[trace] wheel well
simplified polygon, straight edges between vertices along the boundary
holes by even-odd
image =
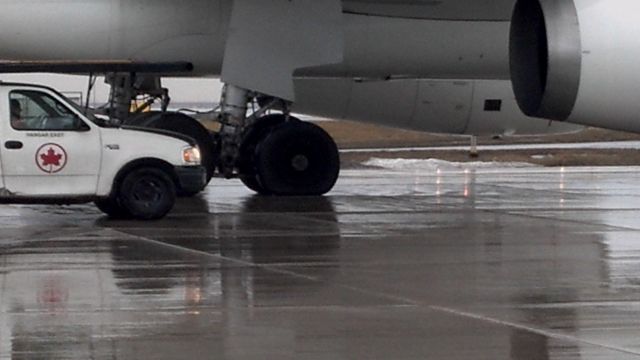
[[[163,160],[155,158],[143,158],[141,159],[137,159],[129,163],[122,167],[116,176],[114,180],[112,190],[112,194],[118,189],[120,184],[129,173],[137,169],[145,167],[152,167],[157,168],[165,172],[172,180],[177,186],[179,184],[179,180],[173,166],[169,163]]]

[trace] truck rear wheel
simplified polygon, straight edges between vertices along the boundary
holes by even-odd
[[[151,167],[142,167],[134,170],[127,174],[120,184],[117,195],[118,203],[130,216],[136,219],[146,220],[150,220],[162,218],[173,208],[176,198],[176,187],[170,176],[160,169]]]

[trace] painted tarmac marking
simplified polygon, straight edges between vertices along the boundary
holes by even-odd
[[[567,342],[588,345],[627,354],[640,356],[640,350],[636,350],[610,345],[573,336],[559,333],[519,323],[502,320],[492,317],[448,307],[423,303],[406,297],[365,289],[358,287],[344,284],[336,283],[336,285],[345,289],[358,292],[364,294],[402,303],[403,304],[395,304],[390,306],[417,307],[425,308],[432,311],[444,313],[458,317],[465,318],[520,330],[547,337]],[[326,282],[319,278],[290,271],[276,268],[270,265],[258,264],[243,260],[209,253],[202,251],[187,248],[171,244],[141,236],[128,234],[115,229],[110,230],[121,234],[128,238],[146,242],[180,251],[199,255],[208,258],[212,258],[231,262],[248,267],[260,268],[271,272],[290,276],[315,282]]]
[[[636,355],[640,356],[640,351],[610,345],[584,339],[569,335],[554,332],[513,322],[501,320],[491,317],[447,307],[432,305],[427,305],[429,309],[446,313],[457,316],[495,324],[529,332],[546,337],[568,342],[580,343],[632,355]]]

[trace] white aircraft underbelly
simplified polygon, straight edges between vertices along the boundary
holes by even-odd
[[[217,76],[221,73],[231,7],[229,0],[191,0],[188,5],[170,0],[160,0],[149,2],[136,1],[94,0],[87,1],[63,0],[54,2],[38,0],[5,0],[0,15],[0,59],[23,60],[130,60],[155,62],[188,61],[195,65],[194,76]],[[350,77],[395,77],[508,79],[508,39],[509,23],[503,20],[513,0],[502,0],[499,6],[471,6],[470,9],[488,8],[478,14],[493,14],[489,21],[447,20],[430,20],[345,14],[345,30],[344,61],[340,64],[297,70],[297,76]],[[447,17],[455,6],[454,1],[441,1],[437,6],[431,1],[405,1],[403,6],[377,1],[351,1],[344,2],[346,10],[409,10],[417,8],[421,11]],[[494,2],[482,1],[486,5]]]

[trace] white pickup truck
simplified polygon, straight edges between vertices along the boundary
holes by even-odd
[[[53,89],[28,84],[0,83],[0,203],[57,203],[62,204],[94,201],[99,208],[110,216],[141,219],[158,219],[167,214],[174,205],[177,191],[192,192],[202,189],[205,183],[206,171],[200,164],[200,152],[193,140],[175,133],[130,127],[109,127],[105,122],[90,115],[85,115],[82,109]]]

